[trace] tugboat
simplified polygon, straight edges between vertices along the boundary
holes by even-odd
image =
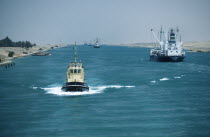
[[[97,37],[95,44],[92,46],[95,48],[100,48],[99,39]]]
[[[160,36],[159,40],[158,38],[154,32],[154,31],[152,28],[151,30],[153,33],[159,44],[158,46],[153,49],[151,49],[150,54],[150,59],[151,61],[166,62],[181,62],[183,61],[185,57],[185,53],[182,48],[181,35],[179,34],[179,30],[178,26],[176,30],[172,28],[170,29],[166,35],[161,26],[161,30],[159,32]],[[164,36],[165,34],[165,38]]]
[[[66,92],[78,92],[89,91],[89,87],[88,86],[85,82],[84,75],[84,69],[82,64],[80,60],[80,62],[77,62],[77,58],[76,43],[75,44],[73,50],[74,48],[74,62],[70,62],[69,66],[68,67],[66,77],[66,83],[63,85],[62,90]]]

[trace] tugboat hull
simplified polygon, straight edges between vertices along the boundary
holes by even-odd
[[[150,57],[150,61],[165,62],[183,62],[183,61],[185,57],[186,56],[163,56],[151,55]]]
[[[65,83],[65,84],[62,88],[63,91],[68,92],[78,92],[89,91],[89,87],[84,83],[78,82],[68,82],[70,83]]]

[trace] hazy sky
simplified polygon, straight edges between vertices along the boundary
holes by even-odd
[[[72,43],[75,41],[79,42],[90,41],[98,37],[100,38],[103,43],[111,43],[115,44],[120,43],[145,42],[155,41],[155,40],[150,31],[151,28],[159,29],[161,25],[166,28],[179,26],[182,33],[183,41],[210,41],[210,0],[0,0],[0,39],[9,36],[13,41],[26,40],[40,44],[55,43]]]

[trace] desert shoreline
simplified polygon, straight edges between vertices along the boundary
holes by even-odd
[[[187,51],[188,52],[210,52],[210,41],[206,41],[204,42],[183,42],[183,49]],[[123,46],[136,47],[152,48],[154,48],[156,44],[157,45],[159,44],[157,43],[135,43],[133,44],[120,44],[120,46]]]
[[[33,55],[34,53],[45,52],[46,52],[51,49],[60,48],[68,46],[68,44],[50,44],[46,45],[38,45],[28,49],[27,51],[25,48],[19,47],[0,47],[0,64],[2,64],[6,62],[11,61],[14,59],[23,57]],[[8,53],[10,52],[14,52],[14,53],[13,57],[8,57]]]

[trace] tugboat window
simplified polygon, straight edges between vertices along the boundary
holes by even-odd
[[[70,73],[73,73],[73,69],[72,70],[71,68]]]
[[[81,73],[81,69],[78,69],[78,73]]]
[[[77,73],[77,69],[74,69],[74,73]]]

